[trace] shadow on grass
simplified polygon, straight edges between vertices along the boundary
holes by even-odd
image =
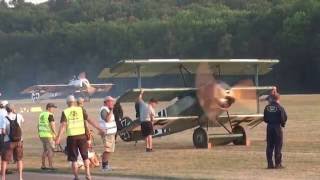
[[[103,173],[92,173],[93,176],[108,177],[115,177],[124,178],[143,179],[162,179],[177,180],[186,179],[184,178],[173,177],[167,176],[159,176],[141,175],[126,175],[121,173],[113,172],[108,172],[107,174]],[[25,168],[24,171],[26,172],[39,173],[43,174],[62,175],[72,175],[71,170],[66,168],[61,168],[56,171],[46,171],[36,168]],[[190,179],[200,179],[198,178],[187,178]],[[80,172],[80,174],[85,174],[82,172]]]

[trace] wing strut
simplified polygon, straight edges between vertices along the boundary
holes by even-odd
[[[137,81],[138,85],[137,83],[139,89],[140,87],[141,89],[142,85],[141,70],[141,66],[139,64],[136,66],[137,70]]]
[[[184,86],[187,87],[187,83],[184,75],[183,70],[190,74],[191,75],[193,74],[184,66],[182,65],[184,64],[180,64],[179,66],[179,70],[183,80]]]
[[[257,63],[255,66],[255,84],[257,88],[259,85],[259,67]],[[257,98],[257,113],[260,113],[260,105],[259,98]]]

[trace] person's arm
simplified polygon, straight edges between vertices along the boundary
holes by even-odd
[[[287,114],[284,108],[282,106],[281,108],[281,126],[284,127],[285,127],[287,120]]]
[[[53,115],[50,115],[48,120],[49,120],[50,127],[52,134],[53,132],[54,138],[55,138],[57,134],[56,135],[55,127],[55,123]]]
[[[88,117],[88,115],[85,110],[84,108],[83,110],[83,114],[85,122],[86,121],[92,126],[98,130],[100,135],[104,135],[105,133],[103,129],[101,128],[100,128],[99,124],[95,121]]]
[[[61,136],[64,132],[66,128],[67,124],[66,122],[62,122],[60,123],[60,127],[58,133],[58,134],[55,141],[57,143],[55,144],[60,144],[60,140]]]
[[[95,121],[90,118],[88,118],[87,121],[89,124],[98,130],[100,135],[104,135],[105,133],[103,129],[98,125],[96,121]]]
[[[60,140],[61,136],[64,132],[67,126],[67,122],[64,112],[62,112],[60,124],[60,127],[58,133],[56,137],[55,143],[58,144],[60,144]]]
[[[263,119],[265,123],[268,123],[267,116],[267,108],[265,108],[264,111],[264,119]]]
[[[144,91],[141,89],[138,99],[138,102],[143,101],[143,97]]]

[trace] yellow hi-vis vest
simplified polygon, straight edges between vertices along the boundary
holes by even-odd
[[[44,112],[43,112],[39,115],[38,128],[39,137],[44,138],[51,138],[53,137],[53,133],[51,128],[50,125],[49,120],[49,116],[53,114],[51,113],[46,111]]]
[[[70,107],[64,110],[64,111],[67,121],[67,136],[73,136],[85,134],[85,130],[83,113],[83,109],[80,107]]]

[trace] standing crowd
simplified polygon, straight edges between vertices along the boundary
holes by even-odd
[[[45,111],[40,113],[38,123],[38,135],[42,143],[43,149],[41,160],[42,164],[40,169],[45,170],[54,171],[53,158],[55,146],[60,144],[62,136],[65,131],[67,136],[65,152],[68,160],[71,164],[74,180],[79,180],[79,159],[82,160],[85,171],[86,179],[91,180],[90,168],[90,164],[94,164],[92,167],[99,165],[99,161],[92,156],[92,136],[88,124],[97,129],[101,136],[104,148],[101,158],[102,158],[101,169],[105,172],[112,170],[110,163],[111,154],[115,151],[116,139],[117,130],[121,129],[121,120],[123,116],[122,108],[113,97],[107,96],[104,100],[98,116],[98,122],[90,118],[83,105],[84,101],[81,97],[77,101],[74,96],[70,95],[66,100],[67,108],[62,111],[59,130],[56,133],[54,114],[57,107],[54,103],[47,103]],[[22,180],[23,160],[23,150],[22,127],[24,120],[21,114],[16,113],[14,105],[2,100],[0,106],[0,144],[1,170],[2,180],[6,180],[6,174],[10,173],[7,169],[8,162],[14,161],[17,165],[20,180]],[[283,142],[283,135],[282,128],[286,126],[287,116],[285,110],[280,104],[280,96],[275,89],[270,96],[266,99],[269,103],[265,108],[264,113],[264,120],[267,124],[267,143],[266,154],[269,169],[278,168],[283,168],[281,151]],[[146,152],[153,152],[152,140],[154,119],[156,115],[155,108],[158,102],[152,98],[146,103],[143,99],[143,91],[141,91],[136,104],[136,117],[141,123],[141,134],[146,143]],[[275,158],[275,163],[273,163],[273,151]],[[46,166],[46,160],[48,160],[48,166]]]

